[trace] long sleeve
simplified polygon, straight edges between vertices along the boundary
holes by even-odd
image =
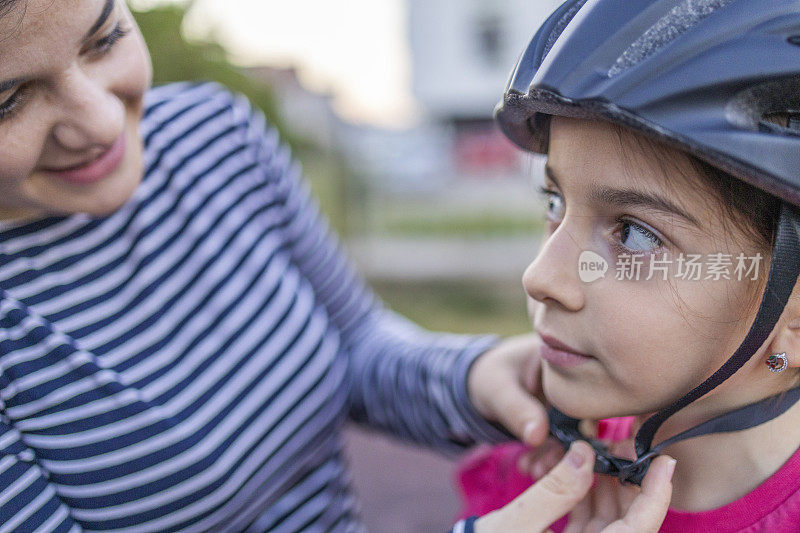
[[[474,525],[477,520],[478,516],[473,516],[466,519],[461,520],[455,524],[453,528],[448,533],[474,533]]]
[[[69,509],[59,498],[54,487],[49,483],[47,474],[37,463],[34,452],[26,446],[22,440],[20,432],[10,425],[5,409],[3,394],[0,398],[0,533],[21,532],[77,532],[83,530],[71,518]],[[1,305],[0,310],[3,314],[0,318],[0,354],[7,353],[13,340],[7,333],[19,330],[19,322],[26,315],[13,306]],[[0,390],[6,390],[8,379],[3,370],[4,366],[0,359]]]
[[[273,188],[275,198],[283,207],[282,231],[294,262],[313,287],[316,296],[326,309],[331,321],[341,335],[341,356],[348,359],[349,412],[352,419],[390,432],[396,436],[442,449],[456,451],[477,441],[508,441],[508,434],[482,419],[471,404],[466,389],[467,374],[473,361],[496,342],[493,337],[471,337],[427,332],[382,306],[373,295],[342,252],[302,180],[299,165],[292,160],[287,148],[281,146],[275,132],[265,126],[263,116],[257,111],[253,112],[243,98],[234,106],[235,112],[251,114],[245,136],[257,151],[258,163]]]
[[[328,237],[288,155],[260,117],[218,84],[178,83],[154,88],[148,95],[140,129],[144,148],[142,181],[126,204],[105,218],[77,213],[18,224],[0,223],[0,424],[0,531],[114,531],[134,533],[176,531],[348,531],[360,528],[356,501],[350,489],[340,432],[347,415],[404,436],[452,449],[497,429],[483,422],[469,405],[465,387],[467,366],[492,340],[434,336],[420,331],[385,310],[375,301]]]

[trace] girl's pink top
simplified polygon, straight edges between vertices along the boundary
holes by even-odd
[[[800,448],[781,468],[754,490],[739,499],[716,509],[697,512],[689,512],[670,508],[661,529],[660,533],[706,533],[710,531],[717,533],[800,533]],[[486,514],[508,503],[533,483],[534,479],[520,472],[516,465],[519,458],[525,451],[525,447],[517,442],[488,448],[478,449],[466,458],[457,472],[457,480],[465,505],[461,517]],[[627,437],[630,433],[632,417],[602,420],[598,428],[598,437],[610,440],[619,440]],[[556,533],[561,533],[568,522],[567,516],[552,524],[551,529]]]

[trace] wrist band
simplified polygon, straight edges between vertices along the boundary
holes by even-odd
[[[450,533],[474,533],[474,524],[477,520],[479,516],[471,516],[456,523]]]

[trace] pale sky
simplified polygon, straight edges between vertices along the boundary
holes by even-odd
[[[386,125],[401,125],[414,120],[416,109],[410,91],[410,61],[406,40],[406,20],[404,0],[200,0],[196,0],[186,24],[188,36],[211,34],[230,51],[234,60],[242,64],[296,65],[299,69],[303,83],[314,90],[334,93],[336,110],[348,120]],[[171,0],[140,0],[132,2],[136,7]]]

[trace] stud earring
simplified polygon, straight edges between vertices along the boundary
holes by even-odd
[[[771,355],[767,358],[766,363],[770,371],[778,373],[786,369],[788,365],[788,360],[785,353],[786,352],[782,353]]]

